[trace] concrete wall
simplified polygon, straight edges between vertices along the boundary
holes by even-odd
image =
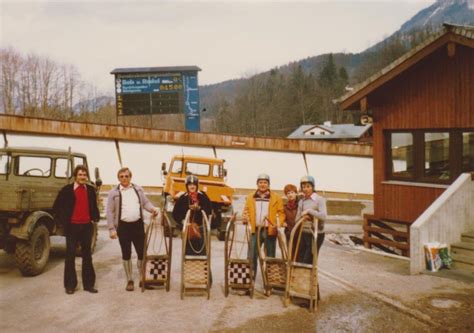
[[[421,216],[411,225],[410,232],[410,270],[411,274],[417,274],[421,272],[425,269],[425,262],[423,245],[429,242],[437,242],[449,244],[461,241],[461,233],[474,228],[474,182],[471,178],[471,174],[464,172]]]

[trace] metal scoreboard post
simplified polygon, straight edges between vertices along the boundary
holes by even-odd
[[[115,69],[110,73],[115,75],[116,112],[117,116],[136,116],[140,115],[144,116],[149,115],[151,120],[154,115],[177,114],[184,114],[185,124],[185,129],[189,131],[200,131],[200,108],[198,80],[198,71],[202,70],[196,66],[179,66],[177,67],[126,68],[119,68]]]

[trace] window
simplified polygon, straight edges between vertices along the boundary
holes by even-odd
[[[213,177],[216,178],[221,178],[223,174],[222,170],[222,168],[223,170],[222,165],[214,165],[213,168]]]
[[[391,170],[392,175],[396,176],[405,177],[413,177],[413,135],[410,133],[393,133],[391,137],[391,159],[392,163]]]
[[[437,180],[450,180],[449,145],[449,133],[445,132],[424,133],[424,176],[426,179]]]
[[[41,157],[19,156],[16,159],[16,175],[24,176],[41,177],[49,177],[51,169],[51,158]]]
[[[210,166],[209,164],[197,163],[188,162],[187,164],[186,162],[186,174],[189,175],[194,174],[192,175],[203,176],[208,176],[210,172]]]
[[[474,169],[474,132],[464,132],[462,135],[462,170],[463,172],[468,171],[473,171]]]
[[[71,166],[68,159],[63,158],[59,158],[55,160],[56,165],[55,166],[55,172],[54,174],[56,178],[67,178],[71,177],[72,173]]]
[[[180,160],[175,160],[172,165],[171,168],[171,173],[174,173],[181,174],[182,170],[182,161]]]
[[[9,162],[9,156],[7,155],[0,155],[0,174],[7,174],[8,170]]]
[[[458,129],[440,130],[429,129],[427,130],[389,131],[385,131],[386,155],[386,179],[393,180],[404,180],[420,182],[448,184],[452,182],[463,172],[469,172],[474,171],[474,130],[464,131]]]
[[[78,166],[79,165],[83,165],[87,167],[87,164],[84,158],[82,157],[74,156],[74,167]]]

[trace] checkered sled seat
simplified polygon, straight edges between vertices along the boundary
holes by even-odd
[[[147,286],[164,286],[167,292],[170,290],[170,279],[172,251],[172,232],[166,232],[171,230],[171,224],[166,215],[161,213],[161,210],[157,217],[152,217],[150,222],[146,229],[145,237],[144,258],[142,264],[142,290],[143,292]]]
[[[250,249],[250,229],[249,225],[236,220],[236,213],[234,215],[227,225],[226,231],[225,244],[225,296],[228,297],[230,289],[240,290],[244,290],[248,291],[251,298],[253,298],[254,287],[252,263],[249,255]]]

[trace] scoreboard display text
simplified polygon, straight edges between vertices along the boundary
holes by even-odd
[[[116,105],[118,115],[139,115],[162,114],[174,114],[183,112],[183,84],[182,75],[164,75],[117,76],[115,84],[116,88]]]

